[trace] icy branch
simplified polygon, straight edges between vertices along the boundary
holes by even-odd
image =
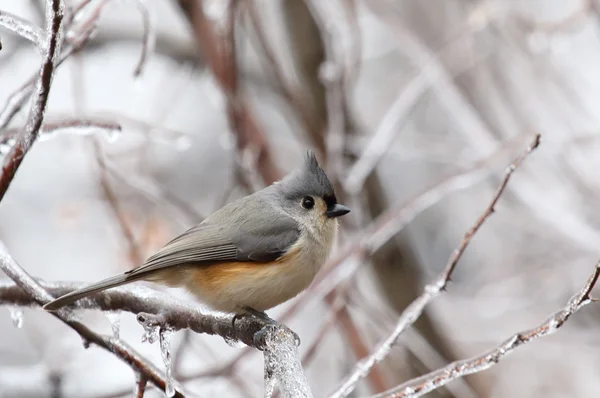
[[[312,398],[313,396],[309,388],[307,380],[299,358],[296,340],[294,334],[288,329],[281,325],[268,325],[255,336],[256,344],[264,351],[265,393],[265,398],[270,398],[275,387],[278,386],[281,393],[285,398]]]
[[[591,297],[591,292],[600,276],[600,262],[598,262],[584,287],[569,300],[565,307],[551,315],[545,322],[532,329],[517,333],[493,349],[470,359],[454,362],[442,368],[425,375],[402,384],[390,390],[377,395],[371,398],[400,398],[407,397],[416,398],[443,386],[456,379],[471,374],[486,370],[498,363],[502,358],[511,353],[518,347],[534,340],[554,333],[576,312],[586,305],[595,300]]]
[[[161,332],[188,329],[198,333],[218,335],[227,340],[238,340],[248,345],[264,351],[266,376],[272,374],[284,397],[312,397],[301,366],[294,333],[282,325],[266,325],[263,321],[250,317],[243,318],[236,321],[234,330],[231,316],[217,315],[200,311],[197,307],[174,300],[169,295],[149,288],[138,286],[129,286],[112,289],[78,301],[74,304],[74,308],[89,309],[98,309],[106,312],[127,311],[136,314],[138,322],[145,328],[148,342],[153,342],[159,337]],[[23,306],[36,306],[49,300],[32,299],[30,294],[11,282],[0,282],[0,305]],[[80,283],[51,283],[34,281],[39,287],[57,297],[85,285]],[[170,384],[165,383],[165,389]]]
[[[39,134],[43,121],[56,62],[60,49],[61,38],[64,13],[64,3],[60,0],[48,0],[46,6],[46,36],[44,46],[45,51],[42,64],[35,86],[35,95],[25,128],[18,134],[15,145],[5,159],[0,177],[0,201],[3,198],[23,159]]]
[[[156,368],[142,357],[132,348],[115,338],[98,335],[83,324],[66,308],[52,314],[77,332],[85,342],[86,346],[92,343],[112,353],[122,360],[135,370],[139,372],[162,391],[166,391],[166,383],[165,379]],[[52,300],[53,296],[40,284],[27,273],[11,256],[2,242],[0,242],[0,269],[17,284],[12,286],[14,291],[18,291],[22,301],[27,301],[31,304],[42,305]],[[175,396],[184,397],[180,392],[175,392]]]
[[[3,11],[0,11],[0,26],[1,26],[30,41],[36,45],[41,52],[45,50],[44,34],[41,29],[27,21],[19,17]]]
[[[118,136],[122,129],[121,125],[114,122],[101,120],[83,119],[73,119],[50,123],[44,123],[40,132],[39,140],[49,140],[59,135],[65,134],[82,135],[86,136],[98,133],[104,133],[109,141],[114,141]],[[0,136],[0,155],[4,155],[10,151],[16,142],[15,137],[20,130],[18,129],[7,129]]]
[[[402,313],[393,332],[383,341],[379,345],[373,354],[359,362],[351,373],[342,384],[329,398],[337,398],[347,397],[354,389],[357,383],[366,376],[374,365],[384,359],[397,342],[400,335],[413,324],[421,315],[426,305],[442,293],[445,289],[453,271],[465,250],[478,230],[494,211],[495,206],[505,189],[512,174],[516,169],[533,150],[537,148],[540,142],[540,135],[536,135],[534,140],[523,153],[507,167],[504,178],[489,205],[471,228],[467,231],[458,247],[452,254],[444,270],[436,280],[425,287],[422,294],[413,301]]]
[[[132,286],[114,288],[80,300],[73,304],[73,308],[102,310],[111,312],[124,311],[136,314],[138,322],[145,327],[168,327],[175,331],[179,330],[188,329],[198,333],[217,335],[230,340],[238,340],[250,346],[255,347],[254,334],[265,326],[263,322],[251,317],[243,318],[236,321],[234,330],[232,327],[231,316],[219,315],[201,311],[197,306],[181,302],[174,299],[168,294],[145,287],[132,285]],[[37,306],[37,302],[15,285],[9,282],[0,282],[0,305]],[[61,283],[39,282],[54,298],[87,285],[82,283]]]

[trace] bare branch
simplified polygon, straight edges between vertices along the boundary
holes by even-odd
[[[165,380],[157,369],[126,344],[112,337],[102,336],[97,334],[76,319],[72,313],[67,309],[51,313],[78,333],[87,344],[93,343],[112,353],[122,360],[134,369],[144,374],[146,378],[163,391],[165,391],[166,385]],[[23,269],[19,265],[11,256],[2,242],[0,242],[0,269],[17,284],[12,287],[17,291],[32,304],[42,305],[52,300],[54,297],[49,293]],[[183,397],[183,394],[176,392],[175,397]]]
[[[465,250],[476,233],[493,212],[496,204],[505,189],[512,174],[523,161],[540,144],[540,135],[538,134],[522,155],[513,161],[506,170],[504,178],[489,205],[471,228],[467,231],[458,247],[452,254],[444,270],[436,280],[425,287],[422,294],[413,301],[402,313],[392,334],[385,339],[370,356],[360,361],[352,372],[335,392],[329,398],[338,398],[347,397],[354,389],[359,381],[366,376],[374,365],[384,359],[389,353],[392,347],[397,343],[399,336],[417,320],[422,313],[426,305],[442,293],[445,289],[453,271]]]
[[[553,314],[543,323],[532,329],[517,333],[495,348],[470,359],[453,362],[445,367],[405,383],[390,390],[377,395],[371,398],[398,398],[407,397],[416,398],[447,384],[455,379],[486,370],[498,363],[502,358],[511,353],[518,347],[534,340],[554,333],[576,312],[586,305],[594,301],[590,294],[600,276],[600,261],[595,266],[594,270],[583,288],[573,296],[563,308]]]
[[[40,51],[44,51],[46,43],[45,44],[44,34],[42,30],[30,22],[11,14],[0,10],[0,26],[1,26],[30,41],[37,46]]]
[[[146,388],[147,382],[146,378],[140,375],[136,381],[136,383],[134,393],[134,398],[143,398]]]

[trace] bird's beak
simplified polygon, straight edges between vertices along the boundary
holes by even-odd
[[[350,212],[351,210],[347,207],[343,205],[339,204],[336,204],[326,210],[325,215],[329,218],[334,218],[342,216]]]

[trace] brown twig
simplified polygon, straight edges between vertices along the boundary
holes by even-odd
[[[454,362],[442,368],[420,377],[409,381],[390,390],[377,395],[371,398],[402,398],[407,397],[416,398],[447,384],[456,379],[471,374],[480,372],[489,369],[517,348],[534,340],[554,333],[576,312],[586,305],[596,300],[590,295],[600,276],[600,261],[595,266],[594,271],[582,289],[574,295],[562,309],[554,313],[543,323],[532,329],[521,332],[515,334],[495,348],[470,359]]]
[[[142,16],[143,28],[143,35],[142,48],[139,59],[134,70],[134,76],[139,76],[147,62],[148,57],[154,50],[156,40],[155,29],[149,10],[145,2],[140,0],[135,0]]]
[[[306,132],[310,136],[312,141],[317,147],[318,152],[324,155],[326,151],[323,140],[321,137],[322,132],[317,127],[313,121],[305,104],[296,92],[293,87],[289,84],[281,67],[281,63],[278,61],[265,32],[256,8],[256,0],[246,2],[249,18],[256,36],[256,41],[259,45],[268,66],[275,79],[281,94],[291,108],[295,110],[300,121],[303,125]]]
[[[120,228],[123,237],[126,241],[128,246],[128,260],[133,265],[137,265],[142,263],[144,258],[134,233],[128,221],[115,192],[112,187],[108,179],[107,166],[99,144],[96,140],[93,142],[96,160],[98,165],[100,174],[99,179],[99,183],[106,201],[116,220]]]
[[[165,380],[156,368],[142,357],[131,347],[116,338],[98,335],[86,326],[74,318],[73,314],[67,308],[52,314],[77,332],[87,344],[95,344],[112,353],[131,367],[141,373],[158,388],[165,392],[166,384]],[[12,297],[20,297],[21,301],[27,301],[29,305],[43,305],[54,298],[47,290],[27,273],[11,256],[2,242],[0,242],[0,268],[15,284],[8,288]],[[177,391],[175,396],[182,398],[183,394]]]
[[[147,380],[144,376],[140,375],[136,383],[134,395],[134,398],[142,398],[144,397],[145,389],[146,391]]]
[[[384,359],[389,353],[391,349],[397,342],[400,335],[418,319],[427,305],[444,291],[459,260],[475,234],[494,211],[495,206],[506,187],[513,173],[530,153],[537,148],[540,142],[540,135],[538,134],[522,155],[513,161],[506,170],[504,178],[489,205],[471,228],[465,234],[458,247],[452,254],[444,270],[438,278],[424,288],[423,293],[412,302],[402,313],[393,332],[383,341],[379,345],[373,354],[361,361],[335,392],[331,394],[329,398],[341,398],[346,397],[352,392],[359,381],[368,374],[372,366]]]
[[[39,134],[43,121],[56,62],[60,49],[64,11],[64,7],[61,0],[48,0],[46,7],[46,36],[44,46],[45,51],[41,68],[36,82],[35,89],[36,96],[31,107],[26,126],[17,136],[16,143],[7,156],[2,167],[2,173],[0,177],[0,201],[3,199],[23,159],[37,138]]]

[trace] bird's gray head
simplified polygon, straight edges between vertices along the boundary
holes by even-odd
[[[338,203],[333,187],[325,172],[320,166],[313,151],[308,151],[306,155],[304,165],[293,172],[282,180],[276,183],[273,187],[280,202],[286,211],[295,217],[310,221],[321,223],[331,220],[348,213],[350,209]]]

